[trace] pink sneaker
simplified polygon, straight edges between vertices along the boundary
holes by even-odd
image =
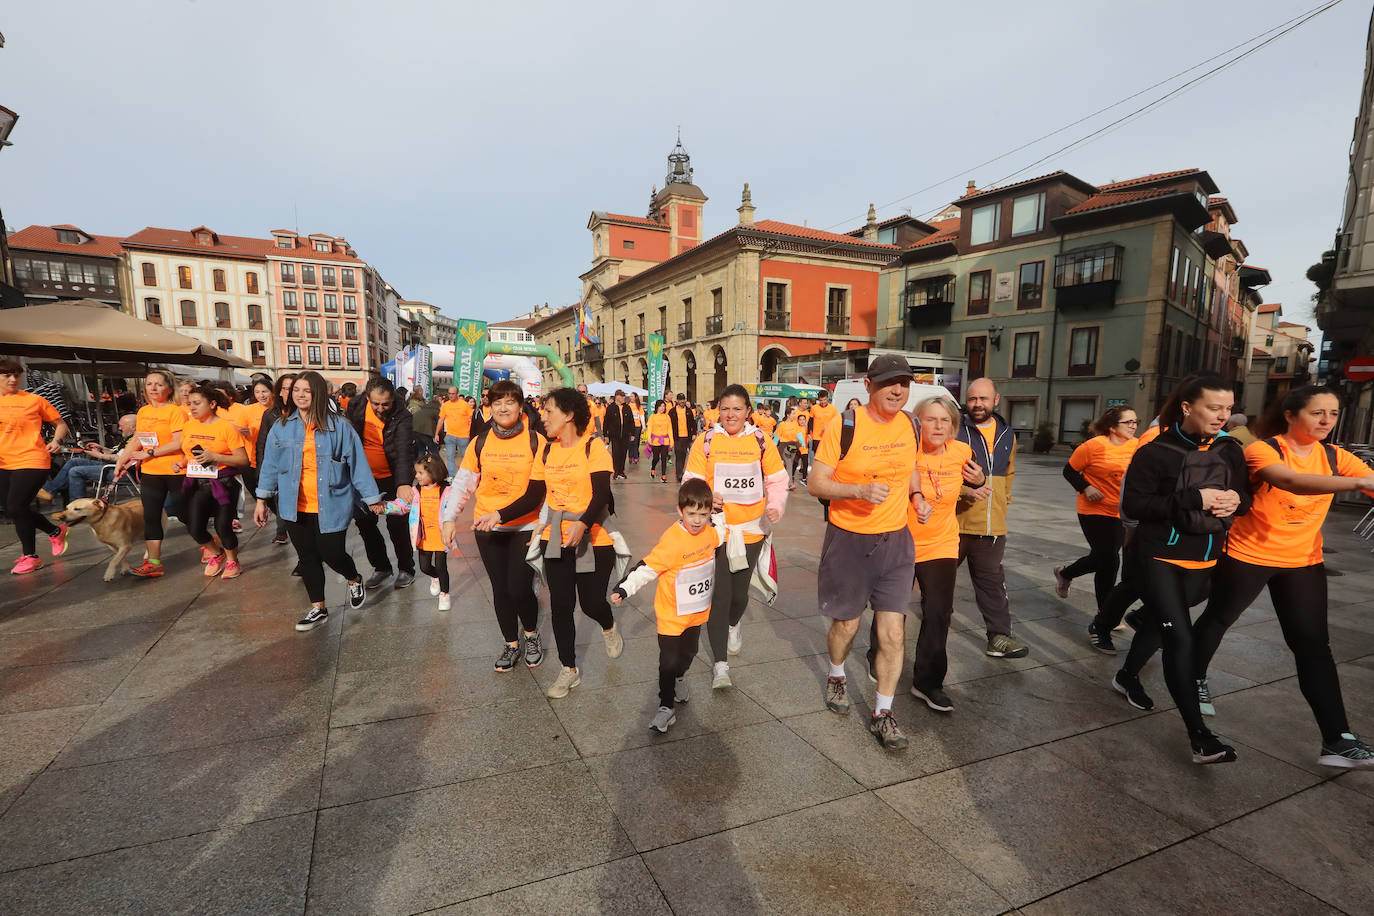
[[[213,577],[219,575],[224,568],[226,563],[226,558],[224,552],[210,558],[206,563],[205,574],[206,577]]]
[[[221,579],[230,579],[237,578],[241,573],[241,567],[239,563],[235,561],[229,561],[225,564],[223,573]]]
[[[39,558],[35,556],[21,556],[18,561],[11,570],[11,575],[19,575],[31,573],[41,568],[43,564]]]
[[[57,557],[63,554],[67,548],[67,539],[68,527],[64,524],[59,526],[57,533],[49,536],[53,557]]]

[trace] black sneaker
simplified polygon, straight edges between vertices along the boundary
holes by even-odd
[[[1342,768],[1361,768],[1374,767],[1374,750],[1352,733],[1343,733],[1337,741],[1331,743],[1323,742],[1318,760],[1319,765]]]
[[[1145,691],[1138,678],[1134,677],[1124,670],[1120,670],[1114,677],[1111,683],[1113,689],[1127,698],[1130,705],[1140,710],[1149,711],[1154,708],[1153,700]]]
[[[500,672],[507,672],[513,669],[522,655],[522,651],[518,642],[516,645],[505,645],[501,654],[494,664],[494,670]]]
[[[1214,735],[1210,734],[1193,738],[1191,742],[1192,752],[1192,761],[1197,764],[1223,763],[1236,761],[1237,756],[1234,748],[1224,743]]]
[[[1105,654],[1115,655],[1118,651],[1113,642],[1109,631],[1098,632],[1097,625],[1095,621],[1088,625],[1089,642],[1092,647]]]
[[[913,685],[911,689],[911,695],[923,701],[930,709],[940,712],[952,712],[954,708],[952,702],[946,693],[938,687],[922,690]]]
[[[356,609],[362,606],[365,601],[367,587],[365,583],[360,580],[348,583],[348,591],[350,607]]]
[[[378,587],[392,575],[392,570],[377,570],[365,581],[366,588],[370,589],[374,589]]]
[[[301,577],[302,575],[300,563],[298,562],[293,568],[291,575],[294,577]]]
[[[413,571],[410,572],[402,571],[397,576],[393,587],[398,590],[406,588],[412,585],[415,580],[415,575]]]
[[[525,664],[530,668],[536,668],[542,661],[543,657],[542,644],[539,636],[537,633],[523,636],[523,652]]]
[[[302,632],[308,632],[320,625],[327,623],[328,617],[328,609],[312,606],[304,617],[295,624],[295,630]]]

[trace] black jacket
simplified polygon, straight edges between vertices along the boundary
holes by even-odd
[[[415,450],[413,438],[413,423],[411,414],[403,404],[396,402],[383,422],[382,446],[387,458],[395,487],[412,485],[414,477]],[[364,433],[366,412],[369,402],[368,398],[361,393],[350,400],[345,416],[353,426],[360,439],[366,441]]]
[[[604,436],[609,439],[626,439],[630,437],[635,425],[633,414],[628,402],[622,405],[617,405],[614,401],[607,406],[607,410],[602,422],[602,431]]]
[[[285,412],[281,406],[275,406],[264,411],[255,444],[254,460],[257,466],[261,466],[269,431],[274,424],[283,418]]]
[[[693,439],[698,431],[698,426],[694,412],[675,403],[668,409],[672,434],[675,441],[684,438],[678,435],[678,419],[679,413],[686,413],[687,440]]]

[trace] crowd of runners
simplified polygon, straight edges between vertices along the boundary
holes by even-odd
[[[939,714],[955,709],[944,682],[958,568],[966,564],[992,659],[1022,658],[1031,650],[1014,635],[1003,566],[1017,446],[990,379],[971,382],[962,405],[940,395],[909,405],[912,370],[898,355],[873,358],[865,376],[866,401],[791,401],[778,417],[737,384],[703,407],[670,392],[651,406],[625,391],[602,401],[578,385],[531,399],[513,381],[494,382],[478,403],[450,388],[443,400],[410,396],[381,377],[337,391],[316,371],[255,380],[247,392],[213,382],[192,383],[155,369],[143,380],[142,407],[121,418],[118,447],[84,446],[53,474],[69,426],[49,400],[23,388],[23,366],[0,357],[0,492],[21,544],[15,576],[40,571],[37,532],[47,534],[53,557],[66,551],[67,531],[35,508],[64,490],[69,502],[86,497],[92,479],[135,477],[143,515],[143,560],[128,572],[141,579],[162,577],[167,518],[176,519],[200,547],[205,576],[232,579],[244,573],[238,554],[242,511],[293,547],[309,606],[295,628],[307,632],[328,621],[325,567],[343,578],[351,608],[385,585],[404,590],[423,574],[441,612],[452,608],[448,559],[458,548],[459,527],[470,528],[492,589],[492,605],[503,639],[494,671],[542,664],[538,593],[546,587],[559,673],[545,692],[558,700],[580,685],[576,610],[597,625],[611,660],[625,650],[614,610],[652,584],[659,648],[659,707],[648,727],[666,733],[686,699],[682,681],[706,634],[714,690],[733,688],[730,660],[744,652],[749,596],[772,602],[777,588],[772,539],[799,484],[824,505],[816,600],[829,625],[824,705],[845,716],[853,706],[846,665],[865,610],[871,610],[865,669],[875,688],[868,728],[885,748],[899,751],[909,743],[893,714],[914,590],[920,594],[920,621],[912,666],[910,694]],[[1236,751],[1210,730],[1209,664],[1230,627],[1266,587],[1320,733],[1319,763],[1337,767],[1374,766],[1374,752],[1351,732],[1329,643],[1321,529],[1335,493],[1374,490],[1374,469],[1327,440],[1341,410],[1337,395],[1322,387],[1296,388],[1253,424],[1232,415],[1232,386],[1215,376],[1195,375],[1179,384],[1147,428],[1131,407],[1109,407],[1064,466],[1089,553],[1053,570],[1056,591],[1066,599],[1075,579],[1091,573],[1098,612],[1085,629],[1094,649],[1117,654],[1112,634],[1124,620],[1136,632],[1110,686],[1140,710],[1154,708],[1138,676],[1157,650],[1196,763],[1233,762]],[[629,545],[616,527],[616,484],[645,457],[651,481],[677,480],[677,519],[653,545]],[[357,529],[371,573],[365,578],[345,544],[350,526]]]

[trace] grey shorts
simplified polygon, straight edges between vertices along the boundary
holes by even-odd
[[[819,614],[838,620],[853,620],[861,616],[867,605],[878,611],[909,613],[915,563],[913,540],[907,527],[884,534],[860,534],[827,524],[823,542],[818,573]]]

